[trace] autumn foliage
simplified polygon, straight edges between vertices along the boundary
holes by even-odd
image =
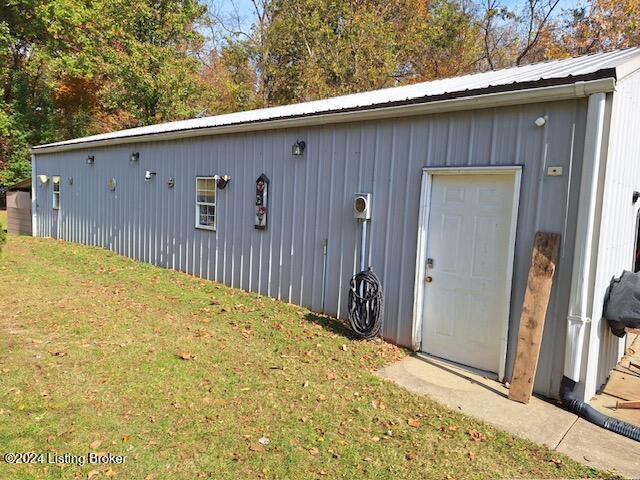
[[[563,10],[558,0],[524,0],[502,3],[496,0],[253,0],[251,11],[241,11],[231,2],[205,4],[200,0],[18,0],[0,3],[0,185],[11,184],[29,175],[29,145],[154,123],[315,99],[618,48],[640,45],[640,1],[589,0],[570,10]]]

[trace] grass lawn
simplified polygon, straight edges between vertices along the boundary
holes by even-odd
[[[0,228],[5,228],[6,230],[7,224],[7,211],[5,210],[0,210]]]
[[[591,477],[605,475],[534,444],[514,437],[373,376],[372,371],[407,354],[402,350],[381,342],[353,341],[339,322],[298,307],[123,258],[106,251],[51,240],[11,236],[0,262],[0,452],[52,452],[86,456],[88,451],[127,456],[125,464],[80,466],[47,464],[11,465],[0,461],[0,478],[121,478],[125,479],[266,478],[406,478]]]

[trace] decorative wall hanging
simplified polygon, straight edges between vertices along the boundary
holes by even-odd
[[[168,188],[172,189],[175,185],[175,181],[173,177],[169,177],[168,181],[167,182]]]
[[[217,179],[217,188],[220,189],[224,189],[232,178],[228,175],[223,175]]]
[[[256,201],[255,221],[254,228],[266,231],[268,223],[268,194],[269,180],[265,174],[261,174],[256,181]]]
[[[115,191],[117,183],[115,178],[110,178],[108,182],[108,187],[111,191]]]

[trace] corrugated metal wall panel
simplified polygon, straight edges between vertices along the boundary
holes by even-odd
[[[591,326],[592,331],[586,374],[586,393],[589,398],[606,380],[610,371],[623,354],[624,346],[623,341],[612,335],[606,323],[600,316],[602,311],[605,292],[613,276],[619,276],[623,270],[633,270],[633,261],[635,252],[636,226],[640,204],[633,205],[632,200],[633,191],[640,190],[640,138],[637,131],[640,120],[640,73],[636,73],[618,83],[613,97],[611,109],[611,120],[605,173],[603,177],[603,193],[601,209],[602,214],[599,232],[597,267],[595,277],[593,317]]]
[[[515,353],[516,335],[536,229],[561,232],[564,242],[535,387],[542,394],[555,395],[561,374],[567,299],[565,284],[569,286],[576,204],[567,194],[579,186],[580,170],[574,159],[581,159],[586,101],[571,101],[390,120],[188,139],[172,142],[154,142],[38,156],[37,173],[62,175],[61,239],[105,247],[136,259],[176,269],[346,318],[348,281],[358,267],[360,232],[351,210],[352,194],[367,191],[373,194],[373,218],[369,231],[368,261],[382,279],[385,292],[384,336],[400,344],[411,345],[413,292],[421,171],[424,166],[524,165],[518,228],[507,367],[509,377]],[[217,232],[195,229],[195,176],[216,174],[233,177],[226,189],[217,191]],[[255,181],[262,172],[270,178],[268,231],[253,229]],[[52,236],[51,188],[49,184],[37,187],[39,233],[44,236]],[[303,157],[291,156],[291,146],[297,139],[306,140],[307,148]],[[561,177],[545,176],[547,165],[563,166],[566,173]],[[327,241],[325,292],[323,307],[323,242]],[[547,114],[547,128],[534,127],[535,118]],[[111,176],[118,180],[115,193],[106,188]],[[154,180],[144,182],[145,170],[158,172]],[[93,167],[84,163],[88,153],[97,157]],[[132,151],[140,151],[139,162],[128,161]],[[175,177],[175,188],[167,188],[168,177]],[[74,176],[73,186],[65,179]]]

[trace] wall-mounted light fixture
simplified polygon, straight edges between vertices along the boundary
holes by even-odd
[[[117,182],[115,178],[110,178],[108,181],[108,186],[109,190],[114,191],[116,190]]]
[[[93,165],[95,162],[95,156],[91,155],[89,155],[86,159],[86,163],[89,165]]]
[[[74,180],[72,176],[68,177],[68,179],[69,185],[73,185],[73,182]]]
[[[231,176],[227,175],[225,175],[223,176],[218,178],[217,181],[217,188],[222,189],[224,189],[227,185],[231,179]]]
[[[293,144],[292,149],[292,155],[296,156],[300,156],[303,155],[306,145],[305,141],[299,140],[298,140]]]
[[[545,125],[548,119],[548,117],[549,116],[545,115],[537,118],[536,119],[534,122],[534,123],[537,127],[541,127]]]
[[[636,191],[634,191],[632,197],[633,204],[635,205],[640,198],[640,192]]]
[[[139,152],[132,152],[130,156],[130,161],[132,162],[136,162],[139,160],[140,156]]]
[[[41,175],[43,174],[39,175],[38,176],[38,180],[39,180],[41,184],[46,184],[48,181],[48,176],[46,175]]]
[[[168,181],[167,182],[168,188],[173,189],[175,185],[175,181],[173,177],[169,177]]]
[[[145,174],[145,181],[150,181],[155,175],[156,177],[156,172],[146,171]]]

